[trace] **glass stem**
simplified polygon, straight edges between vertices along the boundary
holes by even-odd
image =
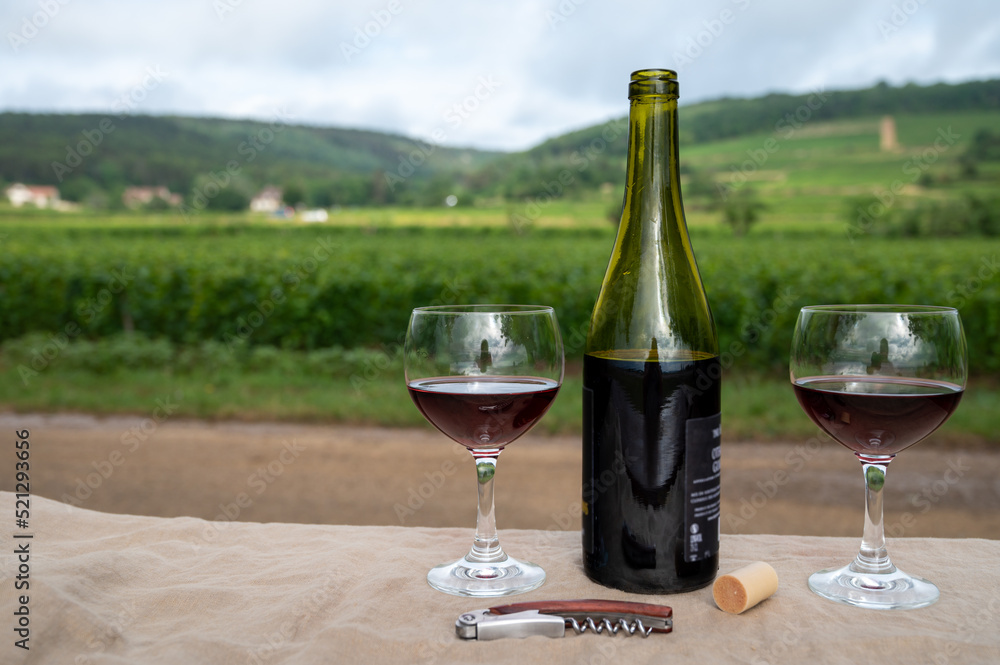
[[[866,574],[890,574],[896,571],[888,555],[885,543],[883,519],[883,492],[887,467],[894,457],[893,455],[875,456],[856,454],[863,466],[866,489],[865,520],[863,539],[857,556],[850,568],[856,572]]]
[[[496,527],[494,497],[494,478],[499,451],[491,451],[487,454],[481,454],[473,453],[475,458],[478,484],[478,508],[476,534],[472,548],[466,557],[468,561],[478,563],[494,563],[505,560],[507,556],[503,551],[500,545]]]

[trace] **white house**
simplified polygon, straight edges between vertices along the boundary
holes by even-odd
[[[171,206],[179,206],[182,202],[182,198],[179,194],[171,193],[167,187],[163,186],[156,187],[129,187],[125,189],[122,195],[123,204],[127,207],[132,208],[136,208],[149,204],[155,199],[161,199]]]
[[[283,207],[283,192],[279,187],[269,186],[263,189],[259,192],[251,199],[250,206],[251,211],[255,212],[272,213]]]
[[[58,189],[53,186],[34,186],[15,183],[7,188],[6,195],[13,206],[20,207],[26,203],[31,203],[40,208],[44,208],[57,207],[60,201],[60,197]]]

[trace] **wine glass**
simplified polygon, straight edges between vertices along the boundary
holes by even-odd
[[[862,607],[878,609],[910,609],[930,605],[939,598],[939,588],[924,579],[907,575],[892,564],[884,543],[882,491],[887,467],[897,453],[925,438],[945,422],[960,402],[967,379],[967,347],[959,314],[954,308],[899,305],[831,305],[803,307],[799,313],[791,349],[790,376],[799,404],[818,426],[854,453],[862,463],[866,488],[864,535],[856,559],[845,567],[817,572],[808,578],[810,590],[825,598]]]
[[[411,398],[427,420],[447,436],[469,449],[475,459],[478,482],[478,511],[476,532],[472,548],[462,559],[433,568],[426,577],[433,588],[458,596],[502,596],[528,591],[542,585],[546,573],[539,566],[512,558],[501,549],[495,525],[493,483],[497,459],[504,447],[528,431],[548,409],[562,384],[564,365],[563,347],[555,312],[551,307],[518,305],[463,305],[414,308],[407,331],[405,346],[405,377]]]

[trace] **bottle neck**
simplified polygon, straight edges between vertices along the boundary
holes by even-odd
[[[621,232],[629,234],[641,234],[646,242],[654,240],[670,242],[680,240],[680,234],[686,235],[686,226],[680,212],[681,204],[677,130],[677,98],[665,95],[643,95],[631,98],[629,120],[629,138],[626,183]]]
[[[612,254],[592,318],[587,340],[587,353],[599,357],[622,359],[671,359],[696,360],[718,354],[718,343],[714,325],[689,238],[681,199],[678,148],[677,93],[630,94],[629,135],[627,176],[621,221]]]

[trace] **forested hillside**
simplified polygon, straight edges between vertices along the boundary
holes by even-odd
[[[858,118],[870,119],[885,115],[902,116],[975,111],[1000,111],[1000,80],[953,84],[890,86],[885,83],[863,90],[817,91],[801,95],[773,94],[751,99],[727,98],[685,106],[682,95],[679,113],[679,129],[682,154],[686,147],[752,134],[773,133],[780,137],[805,125]],[[554,138],[524,153],[507,155],[484,166],[475,182],[479,190],[512,197],[541,196],[548,192],[546,186],[568,168],[574,180],[566,190],[582,189],[606,182],[619,183],[624,171],[627,130],[625,116]],[[1000,114],[995,125],[1000,127]]]
[[[497,153],[438,147],[401,136],[368,131],[302,126],[280,116],[269,122],[175,117],[0,113],[0,182],[58,185],[63,198],[76,202],[102,194],[111,201],[126,185],[163,186],[187,196],[207,178],[226,179],[246,197],[267,184],[300,189],[302,198],[316,205],[402,203],[401,196],[407,187],[389,187],[384,173],[397,171],[402,160],[420,162],[411,174],[415,181],[432,184],[436,175],[474,168],[494,157]]]
[[[480,200],[517,201],[539,196],[573,196],[621,179],[626,145],[625,98],[622,117],[545,141],[529,151],[507,154],[440,147],[410,138],[367,131],[295,125],[292,119],[277,117],[270,122],[153,116],[0,114],[0,184],[16,182],[58,186],[63,198],[97,207],[121,206],[121,194],[126,186],[163,186],[190,199],[214,184],[229,194],[210,198],[208,207],[245,208],[252,193],[269,184],[284,189],[286,202],[328,207],[338,205],[439,205],[453,193],[461,206]],[[898,117],[951,112],[1000,111],[1000,80],[953,84],[890,86],[884,83],[865,90],[831,91],[819,90],[803,95],[772,94],[752,99],[722,99],[680,107],[681,148],[753,134],[788,131],[807,123],[893,115]]]

